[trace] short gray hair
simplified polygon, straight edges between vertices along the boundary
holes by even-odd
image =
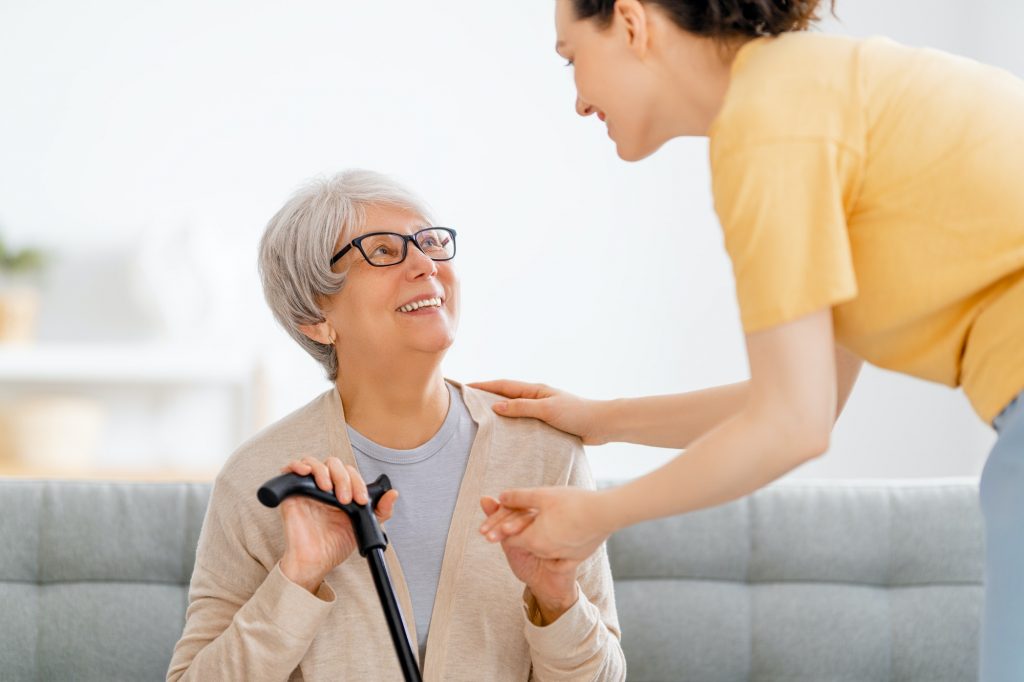
[[[338,376],[338,360],[333,345],[319,343],[309,338],[299,329],[300,325],[316,324],[325,320],[319,301],[337,293],[344,285],[346,273],[336,273],[331,270],[330,261],[335,245],[344,234],[346,242],[364,228],[366,208],[370,206],[390,206],[408,210],[432,224],[428,209],[415,195],[394,180],[378,172],[356,169],[342,172],[328,178],[319,177],[309,182],[293,195],[268,223],[260,243],[259,254],[259,271],[266,300],[275,318],[294,339],[324,367],[327,377],[333,382]]]

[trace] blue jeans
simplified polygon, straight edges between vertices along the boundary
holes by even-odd
[[[985,602],[982,626],[980,676],[981,682],[1024,682],[1024,391],[1002,411],[992,424],[1000,435],[985,465],[980,484],[981,505],[985,524],[986,563],[985,572]]]

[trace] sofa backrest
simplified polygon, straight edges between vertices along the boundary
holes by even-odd
[[[781,484],[722,507],[634,527],[616,535],[608,544],[630,680],[768,681],[877,680],[976,680],[978,627],[981,604],[982,538],[976,484],[958,482],[937,484]],[[208,484],[157,484],[0,480],[0,643],[0,679],[162,680],[183,625],[189,578],[209,491]]]
[[[163,680],[174,645],[181,633],[196,545],[209,494],[208,484],[146,484],[0,480],[0,597],[5,613],[0,622],[0,680]]]
[[[828,680],[944,682],[967,682],[977,679],[979,625],[982,604],[983,532],[975,481],[889,483],[781,483],[732,504],[633,527],[609,539],[609,550],[630,681],[662,680],[819,682]]]

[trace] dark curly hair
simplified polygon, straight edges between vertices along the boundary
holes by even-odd
[[[693,34],[720,39],[766,36],[807,29],[811,23],[818,19],[817,11],[822,0],[710,0],[702,2],[698,0],[641,0],[646,4],[657,5],[663,9],[677,26]],[[572,0],[577,19],[594,19],[603,27],[610,25],[616,0]],[[831,7],[834,11],[835,0],[831,0]]]

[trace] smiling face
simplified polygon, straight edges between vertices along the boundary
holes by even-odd
[[[577,93],[576,110],[582,116],[595,115],[606,124],[609,137],[615,142],[619,156],[626,161],[636,161],[647,157],[672,138],[684,135],[705,135],[710,121],[721,102],[720,81],[722,77],[723,53],[720,44],[680,29],[658,6],[645,4],[637,0],[618,0],[607,27],[595,18],[577,19],[573,0],[556,0],[556,50],[573,68]]]
[[[454,340],[458,322],[459,282],[451,261],[434,261],[410,243],[406,259],[401,263],[385,267],[376,267],[367,262],[358,249],[353,248],[334,265],[334,271],[348,273],[342,289],[322,304],[326,321],[337,333],[336,346],[340,365],[360,363],[378,364],[382,358],[398,361],[415,356],[434,355],[438,363]],[[428,226],[421,217],[405,209],[389,206],[367,206],[365,210],[365,226],[358,234],[341,237],[335,247],[338,251],[354,237],[373,232],[383,231],[411,235]],[[364,246],[369,254],[372,244],[364,242]]]
[[[576,18],[572,0],[556,0],[556,52],[565,59],[573,70],[577,93],[576,110],[581,116],[596,115],[607,127],[607,134],[615,142],[619,156],[625,160],[638,160],[653,152],[657,147],[648,142],[650,123],[647,116],[649,110],[648,91],[650,87],[649,78],[635,54],[617,32],[615,24],[603,29],[596,21]]]

